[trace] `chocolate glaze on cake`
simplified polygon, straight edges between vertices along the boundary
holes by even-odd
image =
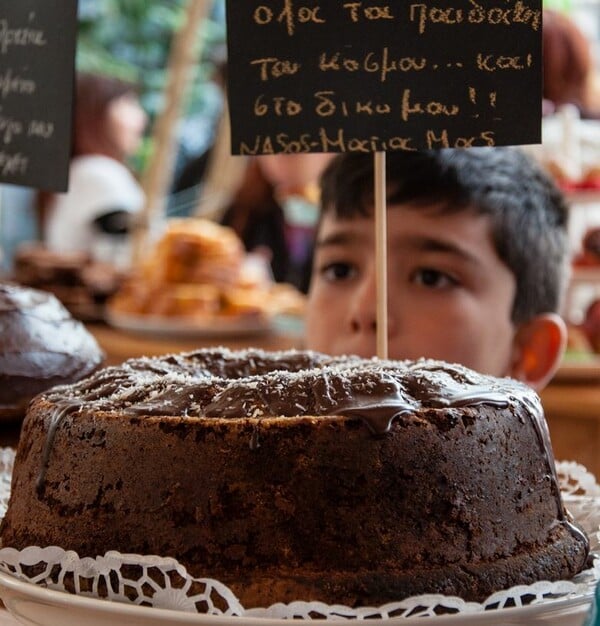
[[[62,304],[52,294],[11,284],[0,284],[0,417],[23,417],[28,403],[35,395],[53,386],[77,381],[96,370],[101,364],[104,356],[94,338],[79,321],[74,320]]]
[[[233,352],[223,349],[133,361],[101,371],[78,384],[55,388],[34,400],[24,424],[14,470],[11,501],[0,530],[4,546],[59,545],[90,557],[111,549],[175,557],[197,576],[216,578],[229,585],[246,607],[303,599],[354,605],[380,604],[420,593],[446,593],[477,601],[499,589],[543,579],[570,578],[584,567],[589,546],[584,533],[568,519],[561,500],[548,433],[539,400],[534,391],[515,381],[482,376],[461,366],[432,361],[404,362],[338,358],[307,352]]]

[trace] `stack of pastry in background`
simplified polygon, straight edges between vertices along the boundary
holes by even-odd
[[[304,296],[290,285],[274,284],[267,270],[267,265],[254,255],[247,254],[241,241],[232,229],[204,219],[187,218],[169,220],[165,232],[109,302],[109,311],[113,314],[129,314],[165,317],[182,317],[203,322],[218,319],[263,316],[267,318],[280,313],[301,314],[304,304]]]

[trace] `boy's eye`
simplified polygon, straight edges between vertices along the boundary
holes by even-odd
[[[430,268],[419,268],[413,275],[413,279],[415,283],[426,287],[437,288],[441,288],[456,285],[457,281],[446,273]]]
[[[344,262],[333,262],[335,263],[330,263],[324,266],[321,271],[322,276],[327,280],[332,282],[337,281],[346,280],[356,275],[356,269],[352,264]]]

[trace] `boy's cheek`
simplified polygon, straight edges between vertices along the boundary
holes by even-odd
[[[309,300],[305,322],[305,340],[307,348],[319,351],[330,352],[330,343],[338,334],[342,332],[339,321],[334,309],[325,305],[325,301],[321,298],[314,298]]]

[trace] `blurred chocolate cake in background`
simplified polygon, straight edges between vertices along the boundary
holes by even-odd
[[[0,281],[0,420],[14,420],[23,418],[29,402],[37,394],[59,384],[73,383],[94,372],[104,362],[104,354],[94,338],[81,322],[73,318],[53,294]]]
[[[104,306],[109,297],[115,293],[121,284],[124,277],[122,272],[111,265],[95,261],[87,253],[56,253],[37,243],[27,243],[19,247],[14,255],[12,280],[22,285],[47,291],[55,295],[74,317],[86,321],[104,320]]]

